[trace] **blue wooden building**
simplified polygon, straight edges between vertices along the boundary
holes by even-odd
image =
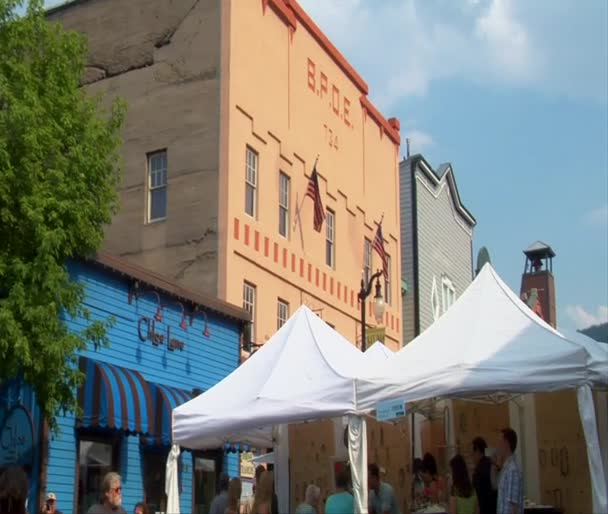
[[[78,420],[72,413],[58,418],[60,435],[49,434],[37,408],[34,394],[28,386],[15,379],[0,386],[0,426],[2,430],[0,449],[0,468],[14,462],[23,465],[30,478],[29,511],[36,514],[42,496],[51,491],[57,495],[58,508],[65,514],[83,513],[99,498],[99,486],[106,472],[117,471],[122,475],[123,505],[130,513],[137,502],[146,501],[154,512],[163,511],[165,466],[171,439],[171,412],[173,408],[211,387],[237,367],[239,362],[241,334],[249,320],[249,313],[215,298],[185,290],[164,278],[109,255],[100,253],[95,259],[69,263],[70,274],[86,286],[86,305],[93,319],[106,320],[111,317],[114,323],[108,333],[110,345],[96,350],[91,348],[79,354],[79,365],[86,378],[77,395],[83,414]],[[219,448],[215,451],[198,452],[182,449],[180,468],[181,513],[205,513],[215,492],[218,473],[223,470],[231,476],[239,476],[239,456]],[[65,319],[68,327],[79,332],[87,322],[82,319]],[[21,433],[11,447],[9,434]]]

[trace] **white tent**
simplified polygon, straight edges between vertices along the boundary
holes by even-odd
[[[567,339],[537,316],[508,288],[488,263],[468,288],[447,312],[429,328],[390,359],[366,371],[366,376],[357,381],[358,409],[372,410],[379,400],[398,398],[409,402],[434,398],[468,398],[494,393],[514,394],[553,391],[572,388],[579,389],[579,408],[586,436],[596,512],[606,512],[606,490],[600,458],[591,387],[605,387],[608,383],[608,361],[607,354],[591,345]]]
[[[264,346],[232,373],[205,393],[173,410],[172,432],[173,442],[185,447],[196,449],[220,447],[227,443],[239,443],[263,448],[274,446],[279,512],[288,512],[288,436],[285,423],[347,415],[356,412],[355,378],[366,361],[363,353],[329,326],[308,308],[303,305]],[[362,434],[359,422],[348,426],[354,440]],[[366,492],[358,500],[361,505],[366,505]],[[362,452],[358,452],[352,461],[359,459]],[[366,466],[365,461],[359,461],[361,466]],[[352,448],[359,448],[354,441]]]
[[[364,354],[330,327],[306,306],[302,306],[264,346],[227,377],[203,394],[173,410],[173,442],[188,448],[213,448],[229,443],[247,444],[258,447],[271,447],[274,443],[272,426],[286,423],[345,415],[356,411],[354,378],[364,360]]]
[[[377,341],[365,351],[364,354],[366,361],[372,365],[380,365],[388,359],[393,357],[395,353],[380,341]]]

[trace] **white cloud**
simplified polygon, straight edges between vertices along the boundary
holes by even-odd
[[[581,305],[571,305],[566,307],[566,312],[575,324],[578,329],[582,329],[594,325],[596,325],[608,322],[608,305],[599,305],[595,313],[589,312]]]
[[[585,216],[585,220],[587,224],[604,228],[608,227],[608,204],[605,204],[588,212]]]
[[[608,99],[608,37],[605,22],[608,11],[606,0],[587,0],[581,3],[575,0],[548,3],[525,0],[469,0],[465,2],[446,2],[442,0],[299,0],[309,13],[370,84],[372,96],[381,109],[389,109],[400,99],[425,95],[432,83],[455,79],[481,84],[504,85],[532,88],[548,94],[592,98],[605,103]]]
[[[426,132],[416,129],[406,129],[401,131],[406,138],[410,140],[410,148],[412,154],[421,153],[425,150],[433,146],[434,146],[435,142],[432,136]]]

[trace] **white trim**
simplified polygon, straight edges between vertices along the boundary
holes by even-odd
[[[426,174],[436,186],[442,183],[448,183],[450,190],[453,190],[454,198],[454,204],[461,216],[473,226],[477,223],[466,210],[459,196],[456,184],[453,170],[450,164],[441,178],[438,179],[436,174],[424,160],[419,160],[418,163],[426,172]]]
[[[431,292],[431,306],[433,321],[439,319],[441,312],[441,302],[439,297],[437,285],[437,281],[435,276],[433,276]]]
[[[473,227],[467,226],[457,214],[457,211],[454,207],[453,202],[451,198],[450,189],[444,181],[435,192],[417,172],[416,175],[416,180],[437,200],[445,188],[448,187],[448,197],[450,204],[451,209],[454,214],[454,218],[457,224],[464,230],[467,235],[472,236],[473,234]]]

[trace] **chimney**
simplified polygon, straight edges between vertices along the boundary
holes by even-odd
[[[555,328],[557,326],[555,285],[552,270],[552,260],[556,254],[550,246],[538,240],[523,252],[526,257],[524,272],[522,276],[521,289],[520,293],[521,297],[533,311],[541,317],[549,324]]]

